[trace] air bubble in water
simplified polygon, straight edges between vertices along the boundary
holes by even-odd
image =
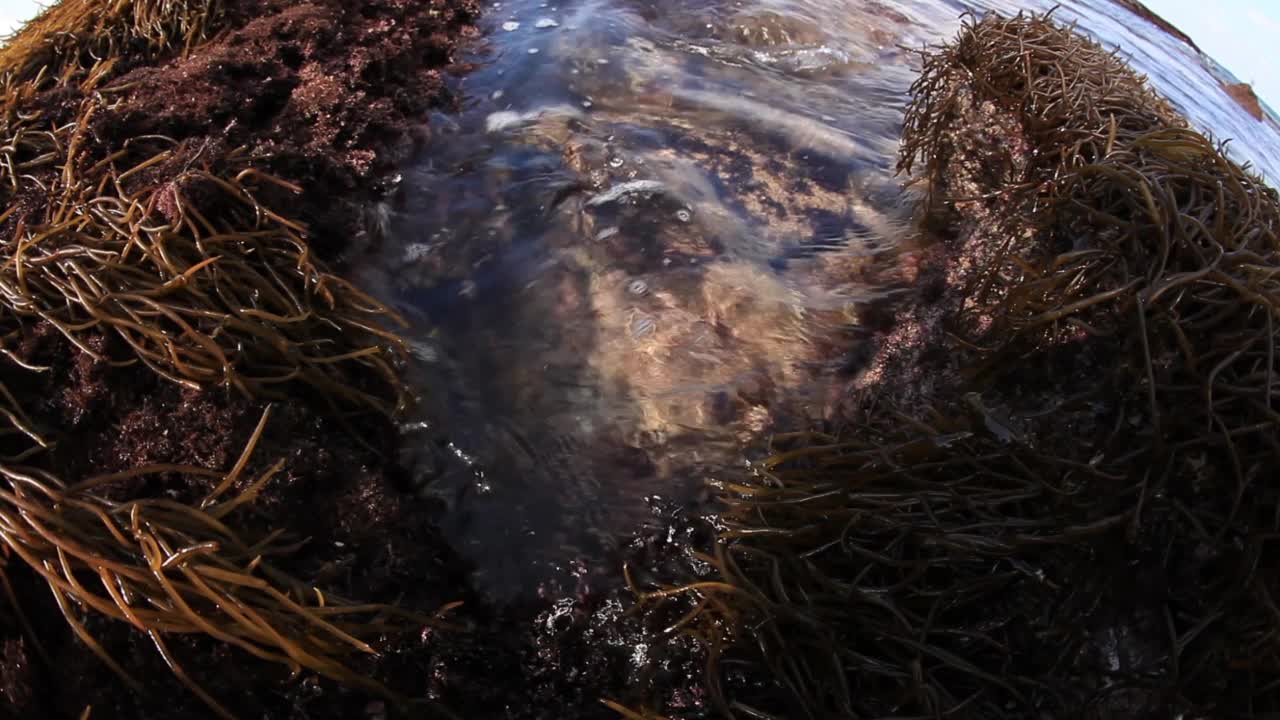
[[[559,23],[553,19],[549,18],[540,18],[535,23],[535,27],[539,29],[555,28],[559,26]]]
[[[516,21],[508,21],[503,23],[502,28],[504,31],[511,32],[518,30],[520,26],[520,23]]]
[[[687,209],[682,208],[676,211],[675,215],[678,220],[683,223],[687,223],[691,221],[692,217],[692,213]]]
[[[531,55],[539,53],[539,49],[537,48],[529,48],[527,53]]]
[[[611,158],[608,163],[610,167],[615,168],[620,168],[624,163],[623,157],[616,156]]]
[[[641,339],[650,335],[656,331],[656,321],[652,316],[646,315],[637,315],[632,318],[630,325],[631,333],[634,339]]]

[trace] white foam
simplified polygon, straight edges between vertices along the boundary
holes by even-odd
[[[665,191],[667,186],[662,182],[654,180],[635,180],[616,185],[603,192],[598,194],[587,200],[586,205],[593,207],[616,201],[633,194],[644,193],[657,193]]]
[[[490,114],[486,119],[486,130],[491,133],[500,132],[530,124],[544,119],[559,118],[582,118],[583,114],[580,109],[567,105],[554,105],[522,112],[510,111],[498,111]]]

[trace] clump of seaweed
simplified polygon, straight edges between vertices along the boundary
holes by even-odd
[[[0,543],[5,563],[19,562],[43,579],[72,632],[131,687],[140,687],[129,670],[90,635],[83,618],[90,614],[129,624],[148,637],[175,676],[221,717],[231,713],[184,670],[171,646],[173,636],[202,635],[261,659],[398,700],[384,685],[350,668],[351,657],[375,653],[369,641],[392,630],[437,622],[389,606],[358,603],[331,595],[290,575],[285,566],[295,544],[281,528],[237,527],[236,511],[248,506],[285,466],[281,460],[249,478],[250,461],[268,420],[270,407],[230,471],[173,465],[132,467],[115,474],[67,482],[51,455],[59,429],[28,415],[29,392],[9,392],[23,378],[52,370],[29,362],[18,346],[34,322],[56,328],[83,356],[108,366],[144,365],[159,376],[194,391],[230,387],[254,402],[296,402],[302,391],[342,420],[371,411],[392,418],[409,400],[397,368],[404,344],[386,325],[399,321],[386,307],[327,270],[307,245],[308,228],[260,200],[265,192],[284,198],[302,191],[293,182],[254,169],[242,148],[207,159],[165,136],[147,135],[108,147],[94,135],[94,114],[116,101],[104,84],[118,64],[189,49],[214,30],[222,3],[110,0],[59,3],[30,24],[0,52],[0,196],[5,204],[0,224],[0,342],[7,383],[0,385]],[[102,487],[124,480],[156,476],[198,478],[215,488],[193,505],[164,497],[108,499]],[[80,107],[69,120],[56,123],[39,97],[52,89],[64,95],[58,113]],[[2,565],[0,579],[16,614],[22,610]]]
[[[0,492],[0,538],[7,558],[18,558],[43,578],[68,625],[86,646],[137,692],[143,686],[90,635],[79,615],[89,612],[126,623],[146,634],[175,676],[222,718],[233,716],[185,671],[166,641],[174,635],[203,634],[264,660],[288,666],[296,676],[304,669],[394,699],[390,690],[344,665],[345,656],[376,653],[366,640],[407,619],[425,624],[433,622],[385,605],[360,605],[307,585],[274,566],[271,559],[286,557],[292,548],[279,531],[251,537],[230,524],[233,512],[249,504],[285,465],[279,460],[256,477],[241,479],[270,414],[266,412],[235,466],[227,473],[192,467],[141,467],[68,485],[47,470],[21,463],[48,442],[31,430],[11,394],[0,388],[8,406],[2,412],[9,421],[3,432],[33,441],[28,450],[0,463],[5,486]],[[178,473],[218,479],[218,484],[196,507],[160,497],[115,502],[93,495],[93,488],[125,478],[161,473]]]
[[[392,364],[405,353],[401,340],[380,326],[387,319],[399,320],[384,306],[324,269],[305,241],[306,228],[261,204],[253,187],[266,184],[298,192],[293,184],[247,167],[231,175],[191,167],[162,183],[129,182],[170,157],[165,137],[153,137],[133,142],[93,164],[79,146],[93,110],[90,101],[77,124],[48,134],[51,149],[41,157],[63,169],[45,183],[50,201],[42,218],[20,219],[15,237],[0,248],[0,291],[4,304],[20,317],[40,318],[54,325],[84,352],[98,357],[80,338],[86,332],[112,332],[124,341],[139,361],[170,381],[195,387],[226,383],[252,398],[282,398],[282,386],[295,382],[315,389],[338,409],[374,409],[389,415],[403,409],[408,396]]]
[[[222,0],[73,0],[53,4],[11,38],[0,57],[0,74],[19,82],[65,79],[76,73],[93,69],[100,73],[124,58],[134,61],[176,51],[187,51],[205,39],[215,30],[224,10]]]
[[[1029,648],[1015,639],[1038,631],[1035,613],[1055,601],[1057,577],[1044,571],[1071,565],[1076,543],[1105,536],[1127,520],[1123,514],[1088,520],[1075,494],[1058,490],[1032,469],[1039,459],[1032,449],[1009,449],[965,417],[912,419],[901,416],[846,438],[809,434],[779,438],[756,483],[714,483],[727,507],[718,517],[718,544],[704,559],[715,569],[716,579],[638,594],[642,604],[691,593],[699,598],[675,629],[695,633],[722,656],[713,674],[712,695],[725,715],[756,717],[851,717],[964,715],[985,716],[1014,701],[1023,707],[1051,688],[1035,676],[1071,659],[1067,628],[1053,628],[1063,645],[1042,636]],[[734,697],[720,686],[720,665],[760,661],[785,694],[773,707],[752,705],[752,697]]]
[[[638,593],[643,602],[697,597],[678,630],[697,634],[726,661],[763,664],[783,693],[727,697],[713,671],[711,685],[724,713],[745,716],[870,717],[1169,716],[1177,712],[1253,717],[1280,710],[1279,588],[1269,548],[1280,535],[1280,497],[1271,478],[1280,458],[1276,397],[1280,196],[1171,110],[1120,59],[1047,16],[992,17],[968,20],[954,43],[925,52],[904,132],[902,169],[923,163],[931,211],[956,226],[974,207],[999,207],[1023,220],[1027,235],[996,236],[984,266],[954,275],[943,362],[932,370],[956,374],[920,406],[904,407],[872,397],[848,430],[837,436],[803,434],[775,439],[775,454],[750,482],[717,484],[723,502],[718,543],[706,559],[716,568],[715,580]],[[988,152],[1022,155],[977,190],[952,186],[977,107],[1010,119],[1018,137]]]

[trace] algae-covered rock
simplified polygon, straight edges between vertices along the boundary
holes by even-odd
[[[1260,668],[1276,665],[1275,581],[1268,558],[1280,495],[1271,478],[1280,455],[1272,406],[1280,252],[1280,197],[1187,124],[1117,57],[1045,16],[970,18],[954,42],[926,51],[906,119],[901,166],[927,185],[923,217],[940,238],[920,254],[918,293],[844,402],[848,428],[837,434],[804,433],[776,438],[757,480],[721,484],[717,578],[640,594],[654,606],[695,595],[693,628],[729,662],[752,664],[777,683],[775,692],[749,686],[717,697],[727,707],[793,716],[1166,717],[1177,714],[1258,717],[1276,709],[1280,696]]]

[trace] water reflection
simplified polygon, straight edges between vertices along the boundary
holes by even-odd
[[[832,398],[857,365],[902,284],[898,259],[917,242],[910,229],[912,199],[891,174],[903,108],[914,73],[909,47],[940,40],[956,30],[960,5],[943,1],[768,0],[585,0],[554,4],[523,0],[492,5],[478,69],[459,82],[469,104],[461,116],[433,119],[431,143],[404,175],[400,195],[383,210],[387,237],[355,270],[415,321],[413,379],[424,391],[418,417],[406,425],[408,460],[424,487],[450,502],[444,529],[477,567],[479,586],[502,599],[535,592],[542,581],[561,579],[575,561],[597,559],[644,520],[648,496],[698,504],[705,479],[746,472],[743,451],[773,430],[822,423]]]

